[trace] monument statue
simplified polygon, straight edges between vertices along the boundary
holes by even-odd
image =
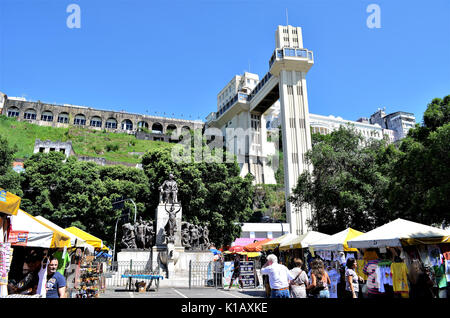
[[[182,228],[181,232],[182,236],[182,244],[185,248],[189,249],[191,247],[190,242],[190,241],[189,222],[182,222]]]
[[[205,223],[203,230],[203,243],[204,249],[207,249],[210,244],[209,237],[209,230],[206,224]]]
[[[144,249],[146,244],[145,235],[146,234],[145,231],[146,231],[144,221],[143,223],[142,217],[139,217],[138,221],[135,226],[136,236],[136,244],[137,248],[142,249]]]
[[[177,210],[175,210],[175,206],[173,202],[168,211],[167,206],[167,202],[165,205],[165,209],[168,214],[169,214],[169,218],[166,227],[166,238],[167,242],[169,242],[173,243],[175,239],[175,233],[177,232],[176,215],[181,209],[181,205]]]
[[[178,203],[177,196],[178,191],[178,187],[173,175],[174,174],[169,174],[169,179],[164,181],[162,185],[159,187],[160,193],[160,203]]]
[[[122,225],[123,234],[122,239],[122,244],[125,248],[134,249],[136,248],[136,243],[135,232],[134,226],[130,223],[129,222]]]
[[[145,222],[145,248],[148,249],[152,247],[153,245],[154,237],[155,233],[153,227],[153,221],[150,220]]]
[[[191,248],[195,249],[196,248],[198,247],[199,243],[198,227],[195,225],[191,224],[190,227],[191,240],[190,242]]]

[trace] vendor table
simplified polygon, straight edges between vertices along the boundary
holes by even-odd
[[[132,279],[143,279],[150,280],[150,281],[145,291],[149,291],[152,284],[155,279],[155,283],[156,289],[158,292],[159,286],[159,280],[165,278],[161,275],[151,274],[125,274],[127,273],[121,275],[122,278],[129,278],[129,280],[127,284],[130,291],[132,290]]]

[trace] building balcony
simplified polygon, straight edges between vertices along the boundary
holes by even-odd
[[[271,69],[271,73],[278,76],[281,67],[290,69],[298,71],[302,71],[307,72],[314,63],[314,57],[313,52],[303,48],[287,48],[276,49],[273,54],[269,62],[269,68]]]

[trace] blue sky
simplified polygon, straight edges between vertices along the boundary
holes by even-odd
[[[188,119],[203,119],[209,113],[216,110],[216,95],[234,75],[249,71],[257,73],[262,77],[268,70],[268,62],[274,49],[276,26],[286,24],[286,7],[290,25],[302,26],[304,47],[314,51],[315,64],[307,75],[310,112],[325,115],[333,114],[351,120],[364,116],[368,117],[380,107],[385,107],[388,113],[400,110],[413,112],[420,121],[427,104],[434,98],[450,95],[450,0],[419,1],[349,0],[205,0],[201,1],[189,0],[162,1],[146,0],[0,0],[0,90],[10,96],[23,96],[28,99],[89,106],[104,109],[119,110],[152,115],[165,115]],[[74,3],[81,7],[81,29],[70,29],[66,26],[67,6]],[[377,3],[381,10],[381,29],[369,29],[366,24],[368,4]]]

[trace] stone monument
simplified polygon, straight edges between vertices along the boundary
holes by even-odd
[[[158,253],[158,259],[162,265],[166,268],[168,278],[172,272],[173,273],[175,265],[181,252],[184,252],[184,248],[182,244],[182,231],[181,227],[182,223],[182,207],[177,198],[178,190],[178,186],[174,178],[173,174],[169,174],[169,179],[164,181],[162,185],[158,188],[160,192],[160,198],[156,213],[156,245],[153,250]]]

